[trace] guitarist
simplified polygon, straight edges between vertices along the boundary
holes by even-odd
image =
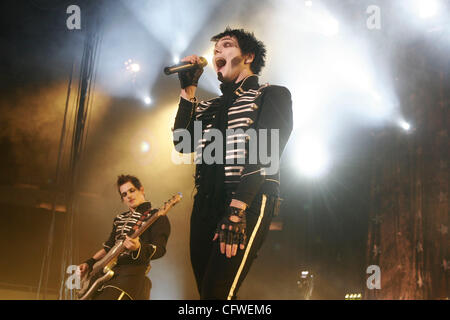
[[[129,237],[134,231],[140,218],[146,213],[152,213],[157,210],[151,210],[151,204],[145,199],[144,188],[137,177],[129,175],[120,175],[117,180],[117,186],[122,202],[127,206],[129,210],[116,216],[113,222],[112,230],[109,237],[101,249],[91,258],[79,265],[81,277],[92,270],[94,264],[105,256],[110,249],[115,245],[116,241],[125,239],[124,246],[128,249],[119,256],[117,264],[113,269],[114,275],[110,280],[105,282],[93,296],[92,300],[144,300],[150,298],[151,281],[146,275],[150,269],[150,261],[162,257],[166,251],[166,245],[170,232],[170,224],[168,219],[165,215],[158,218],[140,237],[133,239]]]

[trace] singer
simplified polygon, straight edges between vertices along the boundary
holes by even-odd
[[[190,251],[191,261],[199,293],[201,299],[236,299],[237,292],[267,234],[272,217],[277,214],[279,206],[279,171],[273,175],[264,175],[264,168],[267,164],[250,162],[248,143],[250,137],[244,134],[231,136],[223,139],[223,162],[210,164],[200,163],[196,165],[195,181],[196,191],[190,225]],[[278,148],[280,157],[293,128],[291,94],[287,88],[274,85],[260,85],[258,75],[265,64],[266,49],[264,44],[252,34],[242,29],[227,29],[225,31],[212,37],[211,41],[215,42],[213,62],[213,66],[221,83],[220,87],[222,95],[207,101],[197,101],[195,94],[199,79],[203,71],[199,57],[195,55],[187,56],[180,61],[199,65],[197,67],[178,73],[181,86],[180,102],[174,125],[174,133],[178,130],[188,130],[193,138],[194,121],[201,121],[203,133],[213,128],[220,130],[225,138],[227,129],[278,130],[279,140],[274,145],[269,137],[269,151]],[[196,157],[202,157],[202,151],[212,142],[202,139],[188,151],[196,153]],[[245,149],[235,147],[241,141],[245,141]],[[175,148],[177,144],[174,138]]]

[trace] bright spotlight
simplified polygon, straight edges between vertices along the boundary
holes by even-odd
[[[417,4],[417,8],[419,15],[420,18],[425,19],[430,18],[436,15],[438,11],[438,4],[436,0],[419,0]]]
[[[146,97],[144,100],[144,101],[146,105],[150,105],[152,100],[151,99],[150,97]]]
[[[409,131],[411,129],[411,125],[405,121],[404,120],[400,120],[398,123],[400,127],[404,129],[405,131]]]
[[[336,35],[339,31],[339,23],[337,20],[330,16],[324,15],[318,15],[317,17],[321,33],[327,36],[332,36]]]
[[[140,148],[142,153],[145,153],[149,151],[150,150],[150,146],[148,142],[144,141],[141,144],[141,148]]]
[[[206,53],[202,56],[207,60],[208,64],[208,65],[212,66],[213,64],[213,54],[209,53]]]
[[[124,62],[125,67],[126,65],[126,70],[136,73],[140,71],[140,65],[137,63],[133,63],[132,59],[128,59],[128,60]]]
[[[339,25],[338,21],[334,19],[330,19],[326,24],[325,26],[324,33],[327,35],[331,36],[336,35],[339,31]]]
[[[315,139],[308,138],[304,138],[304,140],[299,143],[299,156],[297,162],[298,163],[300,172],[306,176],[313,177],[317,177],[325,173],[328,166],[328,157],[326,152],[322,146],[320,142]]]
[[[139,72],[140,70],[140,65],[136,63],[134,63],[130,65],[130,70],[133,72]]]
[[[178,57],[174,57],[173,59],[173,63],[176,64],[178,64],[180,62],[180,58]]]
[[[308,7],[312,7],[312,1],[310,0],[306,0],[305,2],[305,6]]]

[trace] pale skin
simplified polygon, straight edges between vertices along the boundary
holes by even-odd
[[[214,48],[213,65],[219,79],[224,82],[232,82],[237,83],[249,76],[254,74],[251,70],[250,66],[254,58],[254,54],[243,55],[239,46],[237,39],[233,36],[225,36],[217,41]],[[225,242],[220,242],[220,249],[221,253],[226,255],[227,259],[237,255],[238,245],[226,245]],[[181,90],[180,96],[185,99],[190,100],[194,98],[197,87],[195,86],[189,86]],[[245,210],[247,208],[247,204],[236,199],[232,199],[230,206]],[[200,63],[198,55],[191,55],[181,59],[182,62]],[[239,222],[240,218],[236,216],[231,216],[230,220],[234,222]],[[218,232],[214,236],[213,241],[217,240],[218,236]],[[245,246],[241,245],[239,248],[243,250]],[[226,225],[222,225],[223,230]]]
[[[145,199],[144,188],[137,189],[131,182],[127,182],[120,186],[119,189],[122,198],[122,202],[128,206],[129,210],[133,211],[141,204],[146,201]],[[133,239],[127,236],[125,237],[124,244],[125,248],[131,251],[135,251],[139,249],[141,245],[139,237]],[[94,254],[93,258],[96,260],[102,259],[106,255],[107,251],[103,248]],[[85,263],[83,263],[77,267],[79,267],[82,278],[88,270],[89,266]]]

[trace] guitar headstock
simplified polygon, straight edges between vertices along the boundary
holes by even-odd
[[[182,198],[182,194],[183,193],[179,192],[178,193],[174,195],[167,201],[164,204],[159,210],[159,214],[161,215],[165,215],[169,209],[170,209],[174,206],[179,202],[180,202]]]

